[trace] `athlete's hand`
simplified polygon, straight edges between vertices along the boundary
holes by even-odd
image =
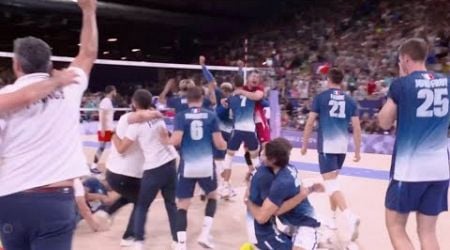
[[[227,98],[222,98],[220,101],[223,107],[228,108],[228,103]]]
[[[77,75],[74,71],[66,70],[53,70],[52,73],[52,79],[53,79],[57,82],[60,87],[63,87],[72,84],[77,83],[76,80]]]
[[[321,193],[325,192],[325,186],[321,183],[315,183],[310,187],[313,192]]]
[[[355,162],[359,162],[361,158],[361,157],[359,152],[355,152],[353,160]]]
[[[78,4],[80,8],[84,11],[95,11],[97,6],[97,0],[78,0]]]
[[[202,66],[204,66],[206,61],[206,58],[204,56],[200,56],[199,59],[199,64]]]
[[[98,232],[101,228],[100,224],[95,217],[92,217],[92,220],[88,220],[87,222],[89,226],[94,232]]]
[[[307,147],[302,147],[301,151],[301,155],[306,155],[307,153]]]

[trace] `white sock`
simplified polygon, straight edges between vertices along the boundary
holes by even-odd
[[[224,160],[215,160],[216,170],[218,174],[221,174],[224,170]]]
[[[248,235],[248,239],[250,243],[255,244],[257,243],[257,241],[255,233],[254,219],[250,212],[248,210],[246,216],[247,231]]]
[[[186,231],[181,231],[177,232],[177,235],[178,243],[181,244],[185,245],[186,243]]]
[[[350,210],[350,208],[349,210],[348,208],[344,210],[343,213],[343,214],[348,221],[351,222],[353,221],[355,216],[354,215]]]
[[[232,165],[233,156],[232,156],[228,154],[226,154],[223,164],[223,169],[231,169]]]
[[[203,225],[202,230],[202,234],[206,234],[209,235],[212,227],[213,221],[213,217],[205,216],[207,217],[204,217]]]
[[[251,160],[253,164],[254,167],[256,168],[260,167],[260,161],[259,157],[254,157],[256,158],[252,158]]]

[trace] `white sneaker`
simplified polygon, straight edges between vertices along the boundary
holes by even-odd
[[[135,241],[133,245],[133,250],[144,250],[144,242],[142,241]]]
[[[355,241],[358,238],[359,234],[360,219],[358,217],[354,216],[351,220],[349,224],[350,228],[351,241]]]
[[[177,243],[173,244],[175,243],[172,243],[172,249],[175,250],[187,250],[187,248],[186,244]]]
[[[135,239],[132,237],[128,237],[130,238],[123,239],[121,240],[120,245],[122,247],[128,247],[133,246],[134,242],[135,244]]]
[[[214,244],[212,242],[212,237],[208,234],[204,234],[202,233],[198,239],[198,243],[204,248],[209,249],[214,249]]]

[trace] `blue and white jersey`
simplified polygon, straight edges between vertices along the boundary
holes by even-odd
[[[357,104],[351,97],[344,93],[344,91],[337,89],[330,89],[321,93],[314,98],[312,108],[312,112],[317,113],[319,118],[318,141],[318,150],[320,153],[337,154],[345,154],[347,151],[349,140],[349,135],[348,128],[352,117],[358,116]]]
[[[252,177],[250,186],[249,195],[249,200],[258,206],[262,206],[265,199],[269,196],[270,190],[272,183],[275,178],[274,173],[268,167],[264,166],[260,166],[256,171],[255,175]],[[254,223],[255,229],[255,235],[258,240],[258,242],[268,238],[273,235],[278,233],[277,229],[276,229],[274,220],[273,218],[266,223],[260,224],[255,221]]]
[[[189,178],[201,178],[213,176],[214,167],[213,160],[213,139],[212,134],[216,132],[220,132],[218,126],[218,120],[216,115],[212,112],[203,108],[188,108],[188,109],[177,114],[175,117],[174,131],[183,131],[183,136],[180,151],[182,164],[181,165],[183,169],[179,169],[182,176]]]
[[[254,118],[255,102],[251,100],[244,96],[238,95],[232,95],[228,100],[229,108],[231,109],[232,113],[233,120],[234,130],[250,132],[255,132],[255,122]]]
[[[268,199],[275,204],[280,207],[284,201],[286,201],[292,198],[300,192],[301,181],[297,177],[298,171],[294,167],[288,166],[281,169],[276,173],[275,178],[272,183]],[[307,198],[299,204],[293,209],[284,214],[283,214],[278,217],[282,223],[286,225],[300,227],[298,226],[316,227],[320,226],[315,217],[314,209]]]
[[[447,137],[450,117],[449,112],[449,90],[448,77],[425,71],[417,71],[406,76],[397,79],[390,85],[389,96],[397,106],[397,123],[396,140],[391,169],[391,177],[396,180],[400,181],[415,182],[449,180],[449,164],[447,144]]]
[[[183,96],[174,96],[167,99],[167,106],[168,108],[172,108],[176,111],[174,112],[177,113],[187,110],[189,108],[187,100],[187,98]],[[211,109],[211,102],[210,100],[205,98],[203,102],[203,107],[207,109]]]
[[[221,100],[223,97],[220,88],[216,88],[215,92],[217,103],[216,108],[216,112],[219,119],[219,129],[224,132],[231,133],[233,129],[233,122],[231,118],[230,108],[226,108],[222,105]]]

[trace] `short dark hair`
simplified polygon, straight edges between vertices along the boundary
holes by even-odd
[[[19,38],[14,41],[14,55],[23,72],[26,74],[39,73],[49,73],[51,69],[51,48],[47,43],[40,39],[34,37],[28,36],[30,37]]]
[[[237,87],[243,87],[244,85],[244,81],[243,77],[239,75],[235,75],[233,79],[234,86]]]
[[[203,96],[203,89],[201,87],[195,86],[196,87],[189,88],[187,91],[186,95],[188,102],[197,102],[201,100]]]
[[[425,61],[428,55],[429,46],[425,40],[421,38],[412,38],[407,40],[400,46],[399,53],[401,55],[407,55],[414,61],[421,61],[421,62]]]
[[[110,94],[112,92],[116,90],[116,87],[112,85],[109,85],[105,87],[105,92],[106,94]]]
[[[328,76],[329,80],[334,84],[341,84],[344,78],[344,74],[343,73],[340,69],[336,68],[331,68],[329,71]]]
[[[149,109],[152,105],[152,94],[147,90],[143,89],[139,89],[134,92],[132,99],[138,107],[136,108],[145,109]]]
[[[290,158],[290,154],[292,147],[290,143],[285,139],[281,138],[277,138],[269,142],[265,145],[265,154],[267,159],[272,161],[273,160],[275,165],[279,167],[286,167],[289,163]]]

